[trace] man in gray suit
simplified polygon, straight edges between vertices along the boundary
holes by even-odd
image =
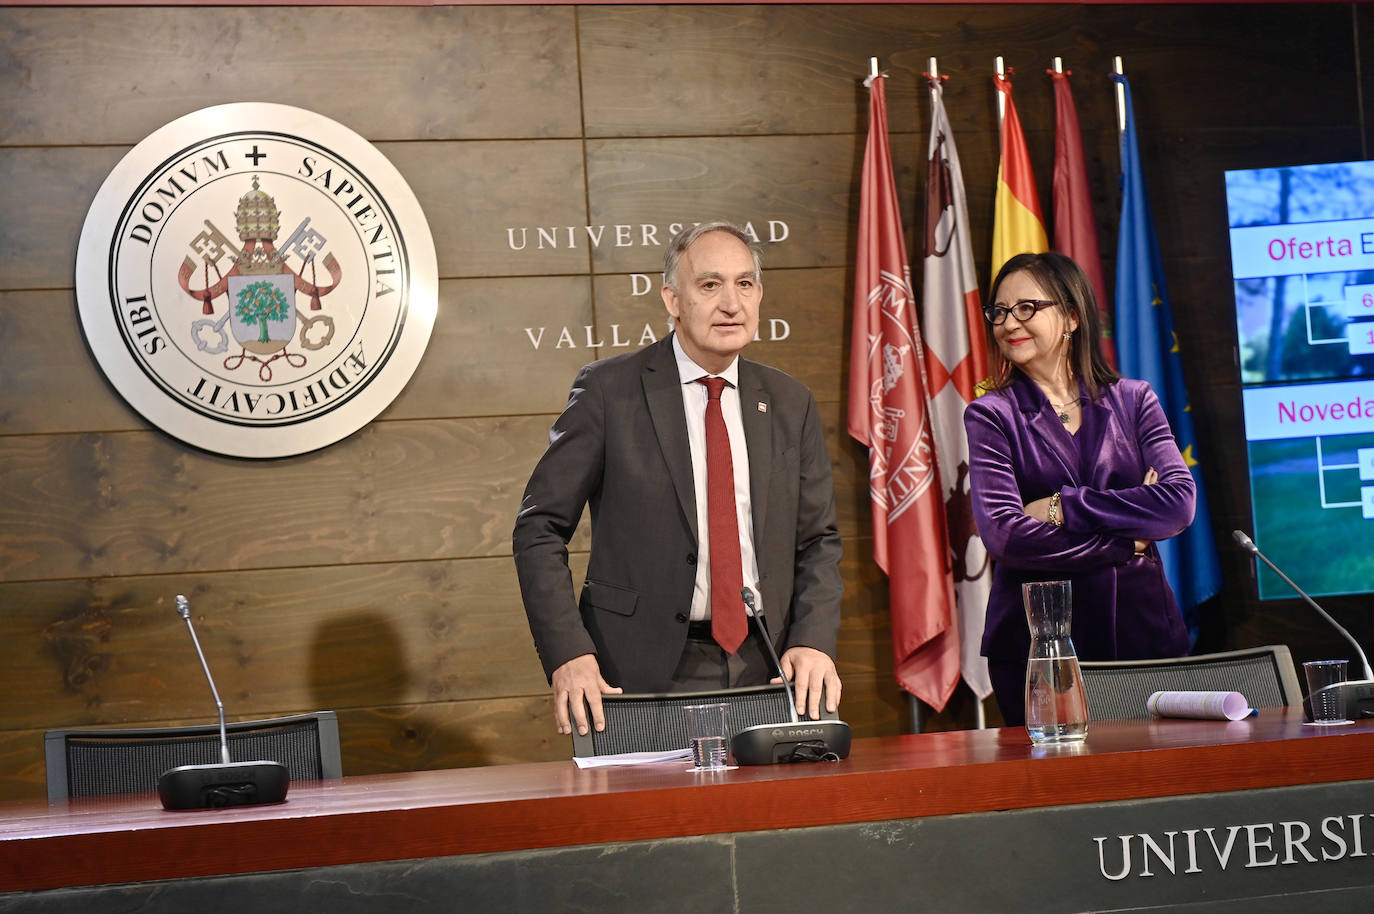
[[[581,370],[527,486],[513,535],[514,553],[530,629],[552,690],[558,731],[603,729],[603,693],[685,691],[763,684],[777,677],[754,629],[738,645],[713,633],[706,480],[707,376],[727,379],[719,403],[732,451],[741,579],[751,591],[794,688],[798,711],[818,717],[823,689],[828,711],[837,710],[841,687],[834,660],[841,604],[840,554],[830,465],[815,401],[804,385],[776,370],[737,357],[756,334],[763,291],[759,258],[744,231],[720,221],[685,229],[666,250],[662,297],[675,333],[641,350],[592,363]],[[569,572],[567,546],[587,505],[591,508],[592,540],[588,569],[579,601]],[[739,598],[724,611],[744,613]]]

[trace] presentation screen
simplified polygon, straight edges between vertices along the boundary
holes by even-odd
[[[1374,161],[1227,171],[1226,181],[1247,459],[1253,514],[1253,538],[1262,551],[1311,595],[1374,592]],[[1260,599],[1292,597],[1292,590],[1262,563],[1258,563]]]

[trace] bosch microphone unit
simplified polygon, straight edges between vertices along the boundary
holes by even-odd
[[[211,690],[218,712],[221,762],[217,763],[178,766],[165,772],[158,778],[158,794],[164,808],[171,810],[200,809],[284,802],[289,786],[289,773],[286,766],[272,761],[231,762],[229,751],[223,706],[192,624],[188,599],[182,595],[177,595],[175,602],[177,612],[185,622]]]
[[[757,765],[822,760],[837,761],[848,756],[851,744],[851,729],[847,723],[837,720],[799,720],[794,694],[788,680],[782,670],[780,660],[756,610],[753,592],[747,585],[741,592],[749,617],[753,620],[773,665],[783,683],[791,721],[773,724],[760,724],[743,729],[731,738],[731,752],[739,765]]]
[[[1242,531],[1234,530],[1232,534],[1233,540],[1239,547],[1257,557],[1267,565],[1352,646],[1361,664],[1364,679],[1349,681],[1328,686],[1323,690],[1339,690],[1345,693],[1347,713],[1351,718],[1363,718],[1374,717],[1374,674],[1364,651],[1354,637],[1281,570],[1262,553],[1250,537]],[[1304,700],[1304,708],[1309,720],[1311,716],[1310,695]]]

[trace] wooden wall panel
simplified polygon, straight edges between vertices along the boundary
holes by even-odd
[[[772,267],[844,265],[852,259],[854,240],[849,227],[854,218],[851,186],[862,158],[862,139],[853,135],[811,136],[726,137],[587,141],[591,222],[624,224],[635,227],[634,237],[642,238],[641,225],[657,226],[657,245],[600,246],[593,255],[596,272],[660,272],[668,221],[683,224],[721,217],[752,225],[762,243],[765,265]],[[894,138],[894,149],[901,149],[904,161],[914,161],[913,137]],[[898,186],[904,200],[914,201],[914,186],[909,179]],[[787,233],[783,242],[769,243],[769,222],[786,224],[774,229],[774,237]]]
[[[1352,28],[1356,17],[1354,4],[1261,4],[1233,6],[1209,4],[1144,6],[1080,11],[1081,34],[1104,54],[1103,62],[1110,68],[1110,54],[1122,54],[1135,96],[1136,114],[1152,132],[1197,128],[1228,130],[1265,126],[1286,132],[1350,122],[1358,110],[1353,76],[1357,69]],[[1283,46],[1299,56],[1286,60],[1276,51]],[[1293,79],[1295,65],[1303,77]],[[1111,100],[1103,103],[1110,112]]]
[[[690,136],[852,133],[855,113],[867,108],[858,83],[868,71],[868,56],[888,53],[920,46],[927,11],[916,17],[863,6],[816,6],[800,17],[790,8],[740,5],[682,9],[648,6],[590,6],[579,15],[588,136]],[[913,130],[915,83],[904,82],[891,88],[892,130]],[[953,17],[933,13],[947,22]]]
[[[38,730],[18,729],[0,730],[0,802],[16,800],[39,800],[44,798],[46,781],[44,764],[43,732]]]
[[[532,141],[388,143],[379,146],[405,177],[423,206],[434,237],[441,277],[487,277],[507,275],[585,274],[589,267],[589,244],[586,231],[586,203],[582,143],[574,140]],[[558,248],[539,235],[538,228],[549,230]]]
[[[436,702],[355,710],[340,715],[340,730],[344,748],[344,773],[363,774],[558,760],[572,758],[571,738],[557,733],[552,717],[551,701],[547,694],[480,701]]]
[[[22,148],[0,146],[0,181],[7,201],[11,201],[11,218],[0,220],[0,285],[5,289],[70,289],[74,283],[76,247],[87,210],[107,174],[129,149],[123,147]],[[25,218],[12,218],[20,208]],[[0,9],[0,25],[5,13]]]
[[[452,280],[441,282],[439,312],[427,353],[407,387],[384,414],[383,419],[522,415],[532,413],[557,413],[566,404],[568,389],[579,367],[599,356],[596,351],[557,344],[564,326],[579,343],[585,342],[584,326],[593,325],[590,280],[586,275]],[[545,432],[554,417],[545,417]],[[543,438],[534,457],[542,450]]]
[[[871,521],[868,500],[868,473],[867,454],[847,433],[841,404],[826,402],[818,405],[830,452],[837,508],[839,532],[845,539],[869,534]]]
[[[1352,15],[1349,5],[1256,4],[1252,6],[1190,4],[1107,7],[1075,4],[1006,6],[944,4],[932,6],[820,6],[811,8],[732,6],[709,9],[616,6],[584,8],[579,19],[588,136],[851,133],[849,117],[866,109],[866,99],[857,88],[873,55],[891,76],[888,86],[890,130],[905,133],[928,125],[920,77],[931,55],[950,78],[945,95],[956,137],[966,130],[986,131],[996,111],[990,76],[996,55],[1016,71],[1017,105],[1026,126],[1053,127],[1053,99],[1044,69],[1059,55],[1073,72],[1077,103],[1083,124],[1110,123],[1114,104],[1108,75],[1113,55],[1122,55],[1132,80],[1153,90],[1136,101],[1141,118],[1155,130],[1194,126],[1241,128],[1254,124],[1251,103],[1283,109],[1282,127],[1330,125],[1333,110],[1347,122],[1354,102],[1354,43],[1331,38],[1351,36]],[[1293,79],[1293,60],[1260,50],[1281,45],[1324,50],[1303,56],[1302,79]],[[1321,99],[1312,99],[1317,83],[1331,88]],[[1174,88],[1188,92],[1187,103],[1177,103]],[[692,81],[693,72],[710,73],[710,80]],[[624,34],[642,36],[642,42],[625,42]],[[1314,75],[1337,77],[1329,85]]]
[[[765,293],[761,332],[764,340],[751,346],[751,356],[787,372],[807,385],[818,401],[840,403],[843,416],[843,404],[847,398],[850,318],[853,280],[852,270],[846,267],[765,270]]]
[[[523,486],[579,366],[667,333],[657,282],[668,224],[722,216],[752,223],[767,243],[773,219],[788,237],[765,245],[765,330],[748,354],[801,378],[817,394],[835,474],[846,588],[839,661],[846,682],[844,714],[859,736],[903,730],[907,705],[893,682],[886,578],[872,565],[866,453],[844,431],[858,178],[868,117],[862,78],[875,54],[885,70],[899,196],[909,249],[919,250],[929,103],[920,73],[936,55],[965,174],[978,275],[985,288],[998,153],[992,57],[1006,56],[1045,208],[1050,209],[1055,109],[1046,67],[1059,54],[1071,70],[1110,285],[1120,190],[1109,61],[1120,53],[1132,78],[1146,171],[1190,381],[1217,534],[1249,522],[1233,341],[1222,169],[1357,158],[1364,154],[1370,20],[1356,4],[1046,4],[412,7],[0,9],[0,187],[7,203],[0,240],[0,696],[0,798],[42,796],[41,729],[72,723],[180,722],[211,717],[185,633],[166,603],[178,589],[190,593],[231,714],[248,717],[333,705],[341,714],[346,769],[352,773],[566,758],[518,599],[509,538]],[[129,410],[93,365],[81,337],[72,294],[75,247],[87,206],[114,162],[150,131],[198,107],[234,100],[272,100],[320,111],[377,143],[417,192],[433,229],[441,272],[440,310],[429,349],[408,388],[370,427],[319,453],[261,463],[227,459],[183,447]],[[1346,652],[1296,601],[1255,602],[1248,562],[1222,542],[1226,591],[1205,613],[1206,648],[1287,641],[1299,659]],[[1360,637],[1374,638],[1368,596],[1323,601]],[[975,710],[963,688],[928,727],[967,726]],[[585,519],[570,556],[579,578],[588,543]],[[769,317],[787,321],[787,338],[776,339]]]
[[[72,288],[0,293],[0,424],[6,434],[79,432],[92,429],[127,430],[146,428],[144,421],[115,391],[92,358],[81,329]]]
[[[866,528],[847,538],[842,568],[845,587],[843,620],[840,628],[838,668],[845,681],[846,694],[857,691],[849,679],[857,676],[886,677],[890,683],[894,665],[892,653],[887,577],[873,562],[871,536]]]
[[[193,718],[206,712],[208,696],[197,657],[172,598],[182,592],[190,599],[197,631],[228,712],[242,717],[274,716],[305,707],[340,709],[541,694],[547,686],[532,647],[513,567],[508,557],[478,559],[400,562],[242,572],[142,575],[0,585],[0,667],[9,724],[35,728],[55,719],[74,725],[112,725],[157,718]],[[583,574],[584,554],[573,555],[574,573]]]
[[[0,34],[6,34],[6,64],[0,71],[0,142],[7,145],[132,144],[175,117],[211,105],[237,101],[259,101],[301,106],[335,119],[371,140],[540,137],[572,137],[580,134],[573,8],[527,6],[486,8],[300,8],[288,12],[233,8],[195,9],[0,9]]]
[[[38,436],[0,436],[0,485],[6,493],[0,511],[0,581],[241,569],[509,554],[511,526],[527,474],[546,442],[547,420],[539,418],[503,417],[490,419],[376,423],[324,451],[270,462],[250,462],[194,452],[158,432]]]

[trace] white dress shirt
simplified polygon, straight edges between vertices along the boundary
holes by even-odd
[[[692,622],[710,618],[710,558],[705,427],[705,416],[708,394],[706,386],[697,381],[712,374],[696,364],[684,351],[675,334],[673,344],[680,380],[692,462],[697,518],[698,540],[696,575],[690,612]],[[741,405],[738,387],[738,356],[718,376],[728,381],[721,395],[721,407],[731,446],[731,456],[735,487],[735,501],[744,583],[754,589],[757,611],[762,612],[762,596],[756,584],[759,574],[753,543],[752,514],[749,480],[749,458],[741,415]]]

